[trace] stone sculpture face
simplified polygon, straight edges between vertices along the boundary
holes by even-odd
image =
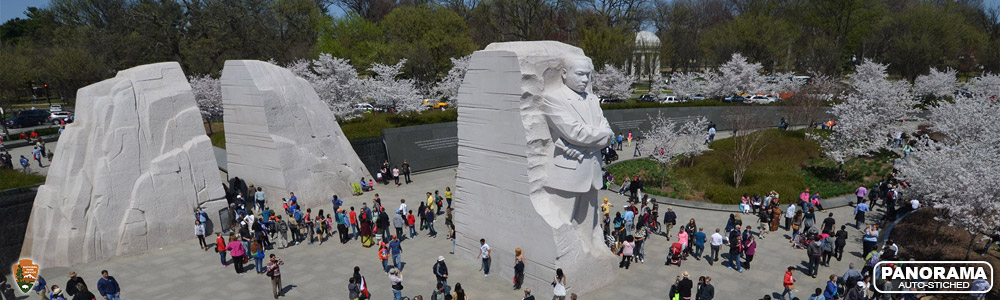
[[[564,62],[564,67],[562,70],[563,83],[572,90],[578,93],[584,93],[589,83],[593,67],[590,61],[585,58],[579,57],[572,58],[566,58]]]

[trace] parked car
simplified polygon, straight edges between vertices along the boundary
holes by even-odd
[[[644,94],[639,97],[639,101],[642,102],[656,102],[657,100],[657,96],[653,94]]]
[[[690,98],[695,101],[705,100],[707,98],[702,94],[696,94]]]
[[[761,95],[755,95],[750,97],[750,98],[746,100],[746,103],[751,104],[766,104],[773,103],[773,100],[768,98],[767,96]]]
[[[745,103],[747,99],[741,96],[735,95],[732,96],[724,97],[723,102],[734,103]]]
[[[606,98],[602,97],[600,99],[600,103],[604,104],[605,103],[622,103],[625,101],[621,99]]]
[[[677,96],[671,95],[666,95],[668,96],[664,96],[662,100],[659,102],[667,104],[668,103],[678,103],[680,102]]]
[[[50,105],[50,111],[55,112],[62,111],[62,106],[59,104],[52,104],[54,105]]]
[[[368,103],[357,103],[353,105],[352,112],[356,114],[360,114],[374,112],[374,106]]]
[[[60,125],[64,121],[67,123],[71,123],[73,119],[73,113],[66,111],[53,111],[50,115],[49,120],[52,124],[56,125]]]
[[[49,111],[40,109],[35,109],[29,110],[22,111],[15,117],[7,119],[7,128],[17,128],[31,126],[41,125],[48,122],[51,115]]]
[[[441,101],[430,99],[424,99],[423,101],[423,105],[431,109],[445,109],[448,107],[448,103]]]
[[[6,118],[7,123],[6,126],[8,128],[20,128],[41,125],[45,120],[40,121],[36,118],[28,116],[16,116],[18,117]]]

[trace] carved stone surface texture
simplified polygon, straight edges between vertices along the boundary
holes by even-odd
[[[369,173],[344,135],[334,115],[306,80],[297,77],[287,69],[264,62],[249,60],[231,60],[226,62],[221,76],[229,177],[241,177],[249,183],[264,188],[268,204],[272,209],[281,207],[281,198],[289,198],[289,192],[294,192],[303,209],[321,206],[329,208],[332,196],[336,194],[343,198],[351,194],[350,184],[357,182]],[[252,193],[244,196],[249,200],[253,197]]]
[[[22,257],[30,257],[44,267],[66,266],[136,253],[192,238],[194,231],[194,209],[201,204],[209,212],[215,212],[226,206],[222,184],[210,141],[207,136],[189,84],[178,63],[167,62],[139,66],[118,72],[117,76],[82,88],[78,91],[75,122],[66,127],[54,152],[55,156],[45,183],[37,193],[22,249]],[[212,223],[218,224],[218,214],[209,213]]]
[[[459,91],[458,146],[459,162],[455,198],[457,208],[454,219],[461,257],[476,259],[482,237],[492,248],[492,272],[509,279],[513,277],[514,248],[522,248],[527,259],[525,266],[525,286],[543,287],[552,282],[557,267],[564,270],[574,293],[582,294],[600,287],[612,278],[616,258],[598,237],[592,237],[596,215],[596,192],[578,194],[594,206],[587,211],[589,222],[575,222],[552,217],[570,213],[554,211],[566,200],[549,192],[553,182],[575,180],[571,178],[550,178],[547,170],[553,163],[555,144],[547,122],[544,95],[563,87],[560,66],[564,57],[585,55],[581,49],[557,41],[495,43],[472,55],[468,72]],[[536,289],[534,293],[546,297],[553,294],[550,289]],[[581,174],[578,179],[589,182],[591,174]]]

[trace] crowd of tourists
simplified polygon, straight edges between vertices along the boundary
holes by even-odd
[[[52,284],[51,287],[44,277],[38,275],[30,292],[37,295],[42,299],[59,300],[92,300],[99,299],[87,284],[85,280],[75,272],[69,272],[67,277],[69,278],[64,286]],[[107,270],[100,271],[100,277],[97,282],[96,291],[103,299],[110,300],[121,300],[121,289],[118,282],[114,276],[111,276]],[[0,289],[4,298],[8,300],[21,299],[14,296],[14,292],[7,283],[5,276],[0,276]]]

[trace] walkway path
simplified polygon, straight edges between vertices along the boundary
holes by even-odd
[[[217,253],[200,251],[192,234],[191,239],[138,255],[79,265],[71,268],[46,268],[43,264],[41,273],[51,284],[64,285],[68,271],[77,271],[91,286],[95,286],[101,270],[106,269],[118,279],[126,299],[152,299],[175,298],[202,299],[268,299],[270,292],[269,279],[251,272],[245,275],[236,275],[231,267],[221,268]],[[581,295],[581,299],[614,299],[619,297],[661,299],[668,291],[674,277],[688,270],[696,280],[698,276],[711,276],[716,287],[716,299],[758,299],[764,295],[782,291],[782,274],[789,265],[805,271],[806,252],[791,248],[784,231],[778,231],[758,240],[758,254],[752,263],[753,269],[742,274],[717,264],[713,266],[704,261],[686,260],[681,267],[663,265],[670,242],[662,237],[654,237],[648,245],[646,262],[611,274],[594,274],[598,276],[617,276],[617,280],[603,288],[587,295]],[[289,299],[345,299],[347,295],[347,280],[354,266],[360,266],[363,274],[368,280],[374,299],[392,299],[388,280],[382,271],[375,248],[362,248],[357,240],[345,245],[330,241],[321,245],[300,245],[273,251],[284,259],[283,279]],[[435,281],[430,268],[438,256],[445,256],[451,275],[450,284],[461,283],[472,299],[520,299],[524,292],[512,290],[510,281],[499,276],[481,277],[477,264],[450,254],[451,244],[441,233],[437,239],[424,236],[403,242],[404,278],[404,295],[411,297],[420,294],[426,298],[433,289]],[[426,191],[443,190],[447,186],[455,187],[455,168],[448,168],[414,176],[414,183],[400,187],[379,185],[376,190],[388,207],[396,207],[399,198],[421,199]],[[861,263],[859,231],[848,227],[851,236],[843,261],[832,260],[832,268],[820,267],[820,277],[814,279],[795,273],[799,280],[797,296],[806,298],[808,291],[821,286],[829,274],[843,274],[849,262]],[[679,224],[693,218],[708,232],[724,227],[728,213],[675,207]],[[615,204],[614,211],[620,211],[627,198],[602,190],[598,196],[608,198]],[[851,219],[851,209],[847,207],[832,210],[839,224]],[[370,201],[374,195],[367,192],[364,196],[348,197],[345,205],[359,207],[362,201]],[[551,297],[551,286],[527,286],[543,299]],[[513,262],[493,261],[494,268],[510,268]],[[756,224],[755,219],[747,215],[745,224]],[[443,219],[435,224],[444,233]],[[569,277],[570,293],[574,280]]]

